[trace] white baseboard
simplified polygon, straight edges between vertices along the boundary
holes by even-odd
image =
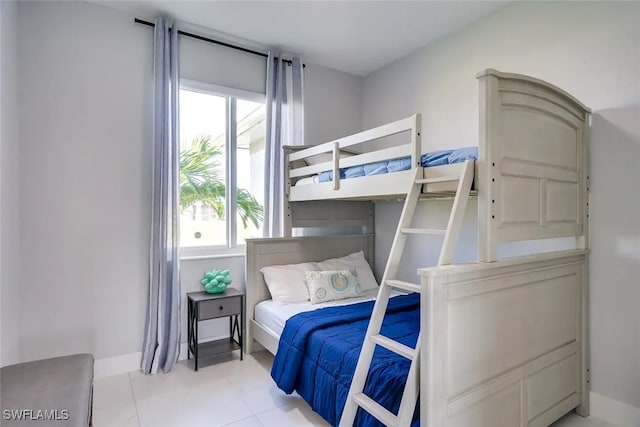
[[[640,408],[618,401],[612,399],[598,393],[590,392],[590,415],[594,417],[615,425],[619,427],[640,427]]]
[[[182,342],[180,346],[180,351],[178,361],[181,361],[187,359],[187,344],[186,342]]]
[[[140,352],[136,352],[108,358],[96,359],[94,366],[94,378],[98,379],[140,370],[140,365],[142,353]],[[179,361],[187,359],[187,342],[182,342],[180,348]],[[221,336],[222,337],[208,337],[207,340],[212,340],[226,338]]]

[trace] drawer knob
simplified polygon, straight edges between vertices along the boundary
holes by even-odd
[[[219,306],[219,310],[223,310],[223,306],[221,306],[223,305]]]

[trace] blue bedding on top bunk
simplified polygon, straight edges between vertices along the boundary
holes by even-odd
[[[381,174],[383,174],[411,169],[411,157],[405,157],[377,162],[369,164],[350,167],[340,169],[340,178],[344,179]],[[474,147],[468,147],[450,150],[444,150],[423,154],[421,157],[421,165],[424,167],[430,167],[463,162],[467,160],[478,160],[478,146]],[[318,182],[327,182],[333,180],[333,171],[323,171],[318,176]]]
[[[286,322],[272,368],[271,375],[281,389],[289,394],[295,390],[309,403],[311,407],[333,426],[338,425],[344,406],[373,306],[373,300],[345,306],[323,308],[295,315]],[[410,364],[409,360],[378,346],[375,352],[365,390],[366,394],[394,413],[398,410]],[[419,329],[419,293],[394,297],[390,300],[381,333],[411,347],[415,346]],[[356,418],[355,426],[383,426],[374,418],[360,409]],[[417,410],[413,426],[419,426]]]

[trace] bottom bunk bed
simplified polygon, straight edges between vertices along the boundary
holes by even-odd
[[[278,386],[287,393],[297,392],[319,414],[331,425],[337,425],[341,417],[373,306],[372,300],[310,310],[293,316],[287,320],[280,339],[272,370],[272,376]],[[402,398],[402,391],[410,366],[409,360],[380,347],[375,353],[366,393],[390,411],[397,412]],[[416,344],[419,327],[419,294],[400,295],[391,299],[386,323],[383,329],[384,335],[412,347]],[[354,425],[376,427],[383,425],[370,415],[361,412]],[[418,412],[414,421],[418,421]]]
[[[410,347],[415,344],[418,330],[422,331],[421,358],[421,398],[412,425],[509,427],[514,426],[547,426],[575,407],[582,413],[588,412],[586,344],[586,250],[576,250],[559,253],[541,254],[493,263],[452,266],[421,270],[423,294],[397,295],[391,299],[389,313],[381,333]],[[246,349],[252,353],[256,340],[275,355],[272,376],[285,392],[297,391],[312,407],[332,425],[338,425],[372,309],[375,290],[365,291],[362,297],[313,305],[308,301],[288,303],[274,301],[261,272],[267,266],[316,262],[361,251],[367,260],[373,259],[373,234],[263,239],[247,240],[247,300]],[[377,348],[365,392],[393,413],[397,411],[409,365],[408,360],[386,350]],[[379,422],[360,409],[354,426],[379,426]]]

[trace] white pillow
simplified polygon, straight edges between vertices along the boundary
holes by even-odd
[[[318,270],[316,263],[300,263],[302,264],[280,265],[263,267],[260,271],[262,272],[266,283],[273,300],[280,303],[291,303],[304,302],[309,300],[309,295],[307,287],[305,283],[305,271],[311,271]]]
[[[356,297],[362,294],[356,271],[354,270],[328,271],[305,271],[305,278],[309,292],[311,303],[313,304]]]
[[[364,257],[363,251],[360,251],[341,258],[328,259],[321,262],[317,263],[317,270],[332,270],[334,271],[356,269],[358,280],[363,291],[374,289],[378,289],[378,285],[370,266]]]

